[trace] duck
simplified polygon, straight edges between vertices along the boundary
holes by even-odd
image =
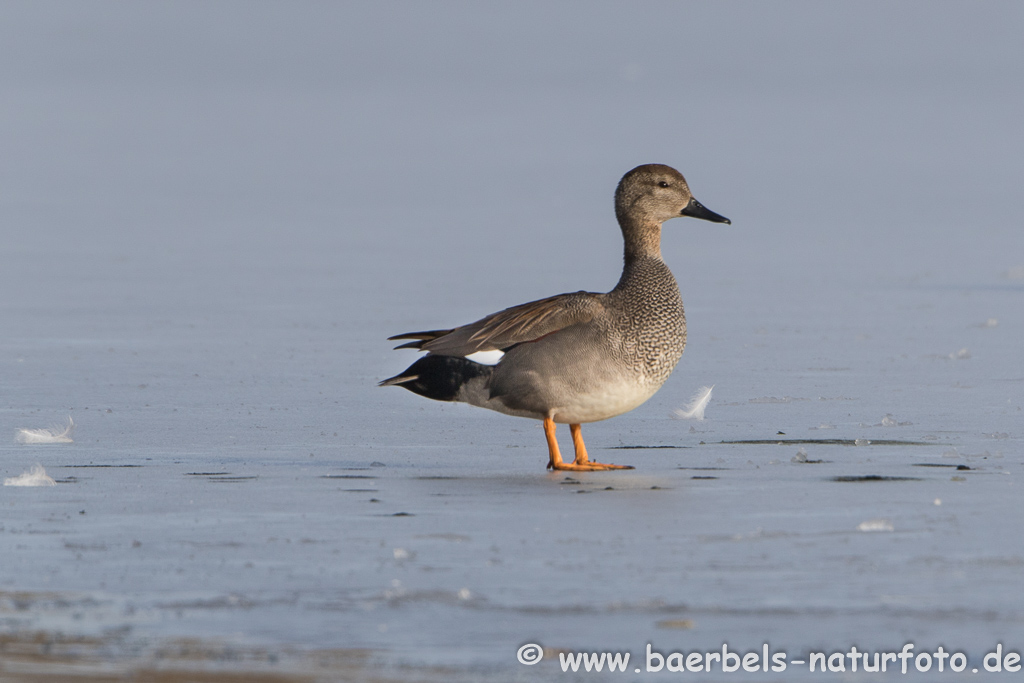
[[[378,386],[397,386],[437,401],[461,402],[509,415],[542,420],[548,451],[547,468],[554,471],[602,471],[634,468],[590,460],[581,432],[582,424],[609,419],[637,408],[657,392],[672,373],[684,351],[688,331],[679,286],[661,254],[662,224],[676,217],[690,217],[729,225],[732,221],[704,207],[693,196],[682,173],[667,165],[646,163],[624,174],[615,191],[614,208],[624,241],[624,267],[619,281],[609,293],[577,292],[561,294],[507,308],[460,327],[393,335],[389,340],[412,340],[395,347],[427,352],[404,371],[380,382]],[[563,461],[556,436],[556,424],[569,424],[575,455],[573,462]],[[501,352],[496,364],[481,363],[472,356],[485,352]]]

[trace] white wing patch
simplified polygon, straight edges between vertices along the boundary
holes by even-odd
[[[498,364],[504,355],[504,352],[500,350],[493,350],[489,351],[479,351],[466,356],[467,359],[484,365],[494,365]]]

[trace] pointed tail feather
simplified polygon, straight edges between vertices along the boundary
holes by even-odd
[[[421,349],[423,344],[427,342],[450,334],[454,330],[440,330],[416,332],[407,333],[391,336],[387,340],[399,340],[412,339],[417,341],[409,342],[395,347],[395,349],[412,348]]]
[[[406,376],[404,373],[384,380],[378,383],[378,387],[393,386],[398,386],[407,382],[414,381],[420,377],[417,375]]]

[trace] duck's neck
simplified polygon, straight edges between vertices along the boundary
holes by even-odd
[[[652,258],[661,260],[660,242],[661,238],[661,224],[651,219],[638,219],[621,213],[618,217],[624,240],[624,250],[625,260],[627,264],[632,260],[643,258]]]
[[[625,259],[628,264],[631,259],[642,258],[652,258],[661,259],[660,243],[661,237],[661,223],[646,216],[638,216],[625,211],[617,211],[617,216],[624,239],[624,247]]]
[[[624,266],[622,275],[615,289],[620,291],[630,286],[638,277],[642,278],[651,272],[653,266],[655,270],[667,269],[663,261],[660,247],[661,225],[653,221],[642,221],[632,220],[627,216],[620,216],[619,220],[624,239]]]

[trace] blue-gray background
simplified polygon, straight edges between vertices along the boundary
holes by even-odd
[[[442,664],[474,676],[537,675],[513,659],[524,641],[565,649],[623,649],[758,648],[766,638],[790,648],[900,647],[907,639],[965,649],[977,661],[999,638],[1019,648],[1024,609],[1014,580],[1024,563],[1018,490],[1022,461],[1024,237],[1019,214],[1024,152],[1024,8],[1018,3],[139,3],[11,2],[0,5],[0,423],[6,433],[75,418],[74,445],[0,445],[0,474],[13,477],[39,461],[62,483],[52,489],[0,488],[0,629],[130,634],[142,640],[200,634],[277,647],[374,648],[385,663]],[[609,289],[617,279],[622,247],[611,209],[611,192],[625,170],[651,161],[676,166],[702,203],[734,220],[730,227],[677,219],[666,225],[663,249],[688,304],[689,346],[675,375],[656,397],[635,412],[584,430],[596,457],[638,465],[633,473],[588,475],[575,487],[543,472],[546,457],[540,425],[373,387],[414,357],[389,351],[388,334],[464,323],[500,308],[563,291]],[[797,446],[720,446],[722,440],[770,438],[903,439],[935,443],[918,447],[807,447],[815,466],[790,462]],[[716,389],[704,423],[669,419],[701,384]],[[836,483],[829,476],[917,476],[911,481]],[[887,519],[893,533],[859,533],[860,521]],[[686,446],[687,450],[601,450],[638,445]],[[964,477],[922,463],[972,466]],[[56,593],[79,610],[78,620],[48,597]],[[717,467],[713,481],[680,467]],[[11,594],[38,596],[6,610]]]

